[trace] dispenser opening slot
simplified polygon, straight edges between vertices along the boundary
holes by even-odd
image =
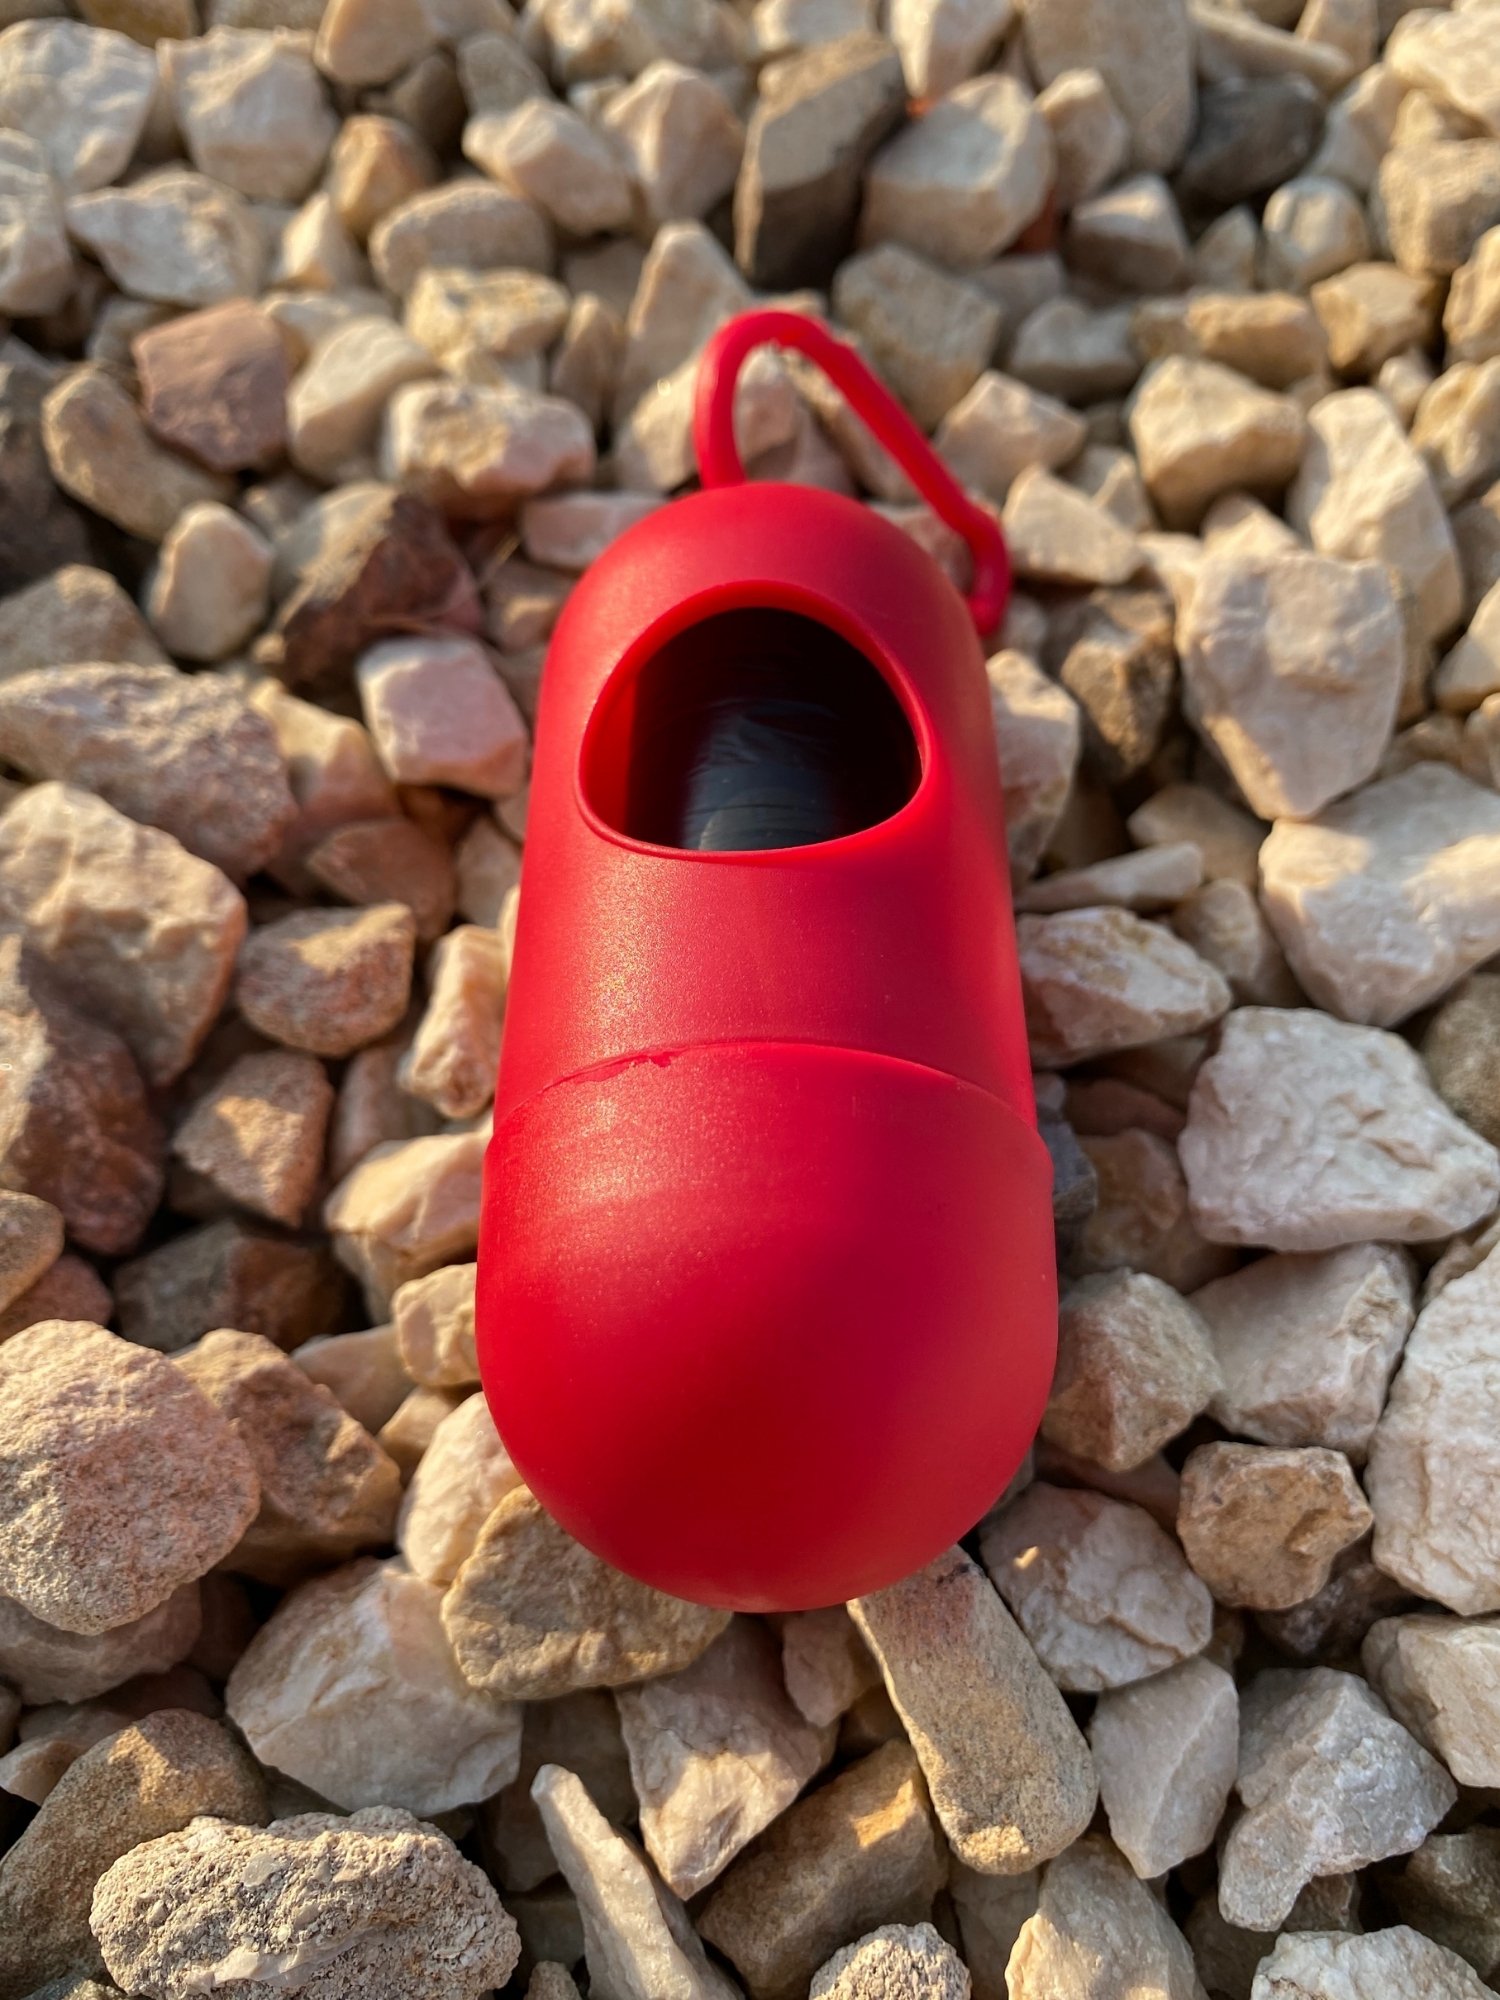
[[[897,814],[918,789],[922,762],[911,722],[887,679],[863,652],[815,618],[782,608],[746,607],[716,613],[684,629],[606,688],[590,728],[581,772],[589,806],[600,818],[624,836],[670,849],[705,852],[742,852],[818,845],[866,830]]]

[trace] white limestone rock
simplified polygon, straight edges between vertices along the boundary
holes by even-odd
[[[1211,551],[1199,569],[1192,600],[1179,629],[1185,713],[1222,756],[1253,811],[1265,818],[1305,818],[1373,776],[1394,728],[1403,681],[1405,650],[1401,616],[1385,568],[1372,561],[1351,564],[1305,551],[1244,555]]]
[[[1208,1658],[1198,1655],[1144,1681],[1101,1693],[1089,1725],[1089,1737],[1112,1839],[1143,1881],[1155,1878],[1211,1846],[1236,1777],[1239,1739],[1239,1702],[1232,1673]]]
[[[125,35],[72,20],[19,19],[0,36],[0,128],[25,134],[41,149],[48,168],[65,193],[84,193],[116,181],[130,162],[146,126],[156,85],[156,65],[150,52]]]
[[[520,1762],[521,1714],[518,1704],[496,1701],[468,1686],[455,1665],[440,1620],[442,1586],[410,1572],[402,1562],[363,1559],[303,1585],[284,1599],[241,1656],[226,1686],[226,1710],[259,1759],[346,1811],[387,1804],[427,1817],[488,1798],[514,1778]]]
[[[266,238],[250,204],[232,190],[182,165],[161,167],[124,187],[71,196],[65,205],[69,232],[100,261],[120,289],[132,298],[185,308],[205,307],[256,293],[266,264]]]
[[[190,157],[202,172],[256,201],[296,202],[306,195],[320,174],[339,126],[302,37],[284,29],[269,32],[221,26],[191,40],[167,40],[160,45],[161,77]]]
[[[1442,764],[1420,763],[1366,787],[1306,822],[1278,821],[1261,851],[1262,893],[1266,914],[1303,989],[1321,1006],[1347,1020],[1391,1027],[1439,997],[1500,948],[1500,798]]]
[[[266,618],[273,556],[268,541],[242,516],[218,502],[202,502],[186,509],[166,536],[147,592],[146,609],[152,626],[168,651],[178,658],[201,663],[217,662],[236,652],[260,629]]]
[[[502,1499],[522,1482],[500,1439],[483,1393],[470,1396],[441,1421],[410,1480],[397,1526],[398,1547],[414,1573],[438,1584],[449,1584],[473,1549],[485,1522]]]
[[[1224,1383],[1209,1405],[1210,1414],[1231,1433],[1275,1446],[1327,1446],[1363,1463],[1415,1313],[1413,1264],[1407,1254],[1390,1245],[1363,1243],[1315,1254],[1269,1255],[1201,1288],[1190,1301],[1206,1326]]]
[[[894,2000],[899,1994],[906,2000],[970,2000],[971,1979],[962,1959],[929,1923],[914,1926],[886,1925],[835,1953],[815,1974],[808,2000]]]
[[[1054,157],[1051,132],[1027,90],[1010,76],[993,74],[962,83],[880,149],[867,171],[861,231],[865,243],[901,242],[955,269],[972,268],[1002,253],[1042,209],[1051,184]]]
[[[775,1639],[763,1627],[743,1618],[733,1620],[701,1657],[681,1671],[617,1692],[620,1722],[640,1809],[641,1838],[668,1889],[687,1900],[716,1878],[749,1841],[786,1808],[832,1754],[834,1729],[810,1725],[786,1695]]]
[[[983,1563],[1053,1678],[1065,1691],[1094,1692],[1139,1681],[1203,1650],[1212,1634],[1213,1606],[1208,1590],[1189,1568],[1176,1544],[1143,1509],[1094,1493],[1036,1482],[983,1526],[979,1542]]]
[[[985,663],[1001,773],[1012,881],[1018,886],[1033,874],[1064,811],[1078,763],[1082,732],[1081,716],[1075,699],[1022,652],[1004,649]]]
[[[1492,1252],[1478,1267],[1448,1284],[1419,1315],[1385,1410],[1371,1440],[1366,1482],[1375,1515],[1374,1557],[1381,1568],[1418,1593],[1467,1616],[1500,1610],[1500,1351],[1500,1254]]]
[[[1207,1240],[1288,1251],[1318,1251],[1373,1241],[1416,1242],[1449,1236],[1486,1216],[1500,1197],[1500,1156],[1441,1104],[1415,1051],[1393,1034],[1335,1020],[1311,1009],[1237,1008],[1224,1023],[1219,1049],[1199,1068],[1179,1149],[1196,1227]]]
[[[1221,974],[1172,933],[1125,910],[1103,907],[1042,916],[1022,915],[1016,929],[1032,1056],[1039,1067],[1059,1066],[1193,1032],[1219,1019],[1230,1008],[1230,991]]]
[[[557,486],[585,483],[594,472],[595,444],[592,426],[573,404],[526,389],[451,382],[417,382],[398,391],[387,407],[381,453],[382,474],[453,517],[482,520],[507,516],[518,501]]]
[[[1203,1990],[1195,1976],[1189,1945],[1161,1905],[1106,1839],[1090,1834],[1053,1862],[1043,1876],[1037,1912],[1022,1927],[1006,1971],[1009,2000],[1057,2000],[1064,1994],[1082,2000],[1103,2000],[1127,1976],[1141,1995],[1156,2000],[1201,2000]]]
[[[0,131],[0,311],[20,316],[51,313],[62,307],[72,293],[77,275],[68,238],[61,197],[40,146],[20,131]]]
[[[1396,2000],[1482,2000],[1489,1990],[1464,1958],[1404,1924],[1363,1935],[1334,1931],[1292,1932],[1279,1937],[1255,1973],[1249,2000]]]
[[[711,1963],[678,1898],[658,1880],[633,1843],[609,1825],[576,1775],[552,1763],[539,1770],[532,1789],[559,1867],[578,1900],[592,1991],[616,1996],[616,2000],[738,2000],[738,1988]]]
[[[1360,1655],[1364,1671],[1399,1721],[1465,1786],[1488,1789],[1500,1784],[1500,1620],[1447,1617],[1432,1613],[1416,1613],[1380,1620],[1367,1632]]]
[[[1459,566],[1452,532],[1430,469],[1411,444],[1390,403],[1374,389],[1347,389],[1321,399],[1308,415],[1307,453],[1287,499],[1287,519],[1320,553],[1353,561],[1372,559],[1394,568],[1416,601],[1424,634],[1434,641],[1443,637],[1458,620],[1462,602]]]
[[[1167,527],[1195,528],[1214,499],[1232,490],[1275,495],[1285,488],[1300,466],[1308,427],[1296,403],[1215,362],[1174,354],[1150,365],[1130,403],[1128,424],[1146,486]]]
[[[1243,1696],[1238,1791],[1245,1810],[1229,1831],[1220,1859],[1219,1908],[1225,1920],[1251,1930],[1274,1931],[1284,1922],[1302,1888],[1316,1877],[1338,1874],[1414,1849],[1454,1804],[1457,1789],[1445,1771],[1390,1714],[1360,1678],[1319,1666],[1308,1671],[1274,1669],[1261,1673]]]

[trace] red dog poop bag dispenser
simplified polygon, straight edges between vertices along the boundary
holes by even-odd
[[[871,1591],[908,1574],[969,1530],[1013,1476],[1039,1424],[1054,1367],[1056,1304],[1049,1159],[1035,1126],[988,689],[978,637],[998,623],[1009,582],[1003,540],[856,356],[815,320],[771,310],[731,321],[705,350],[694,422],[704,489],[648,516],[613,544],[575,587],[553,638],[540,700],[519,919],[483,1204],[477,1306],[482,1380],[504,1442],[535,1496],[572,1535],[618,1568],[678,1597],[745,1610],[812,1608]],[[821,365],[975,557],[969,606],[912,538],[856,501],[813,488],[745,483],[732,432],[734,380],[749,351],[771,340]]]

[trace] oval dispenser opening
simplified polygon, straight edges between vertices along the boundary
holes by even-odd
[[[589,803],[602,819],[630,838],[684,851],[739,852],[816,845],[867,829],[892,816],[912,797],[921,772],[913,728],[889,683],[865,655],[829,628],[798,612],[748,607],[715,615],[676,635],[605,696],[590,736],[584,767]]]

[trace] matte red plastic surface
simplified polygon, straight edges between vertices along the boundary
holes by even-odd
[[[542,686],[521,903],[482,1224],[477,1322],[483,1379],[503,1438],[530,1487],[571,1533],[618,1566],[676,1595],[748,1609],[813,1607],[873,1589],[904,1575],[969,1529],[1013,1475],[1039,1423],[1054,1363],[1055,1305],[1049,1159],[1035,1131],[987,683],[965,603],[908,536],[854,502],[809,488],[740,485],[698,494],[647,518],[612,547],[578,585],[558,626]],[[658,847],[619,831],[636,675],[669,639],[702,621],[747,606],[798,611],[851,643],[884,675],[909,720],[921,762],[913,796],[879,825],[817,846],[718,854]]]

